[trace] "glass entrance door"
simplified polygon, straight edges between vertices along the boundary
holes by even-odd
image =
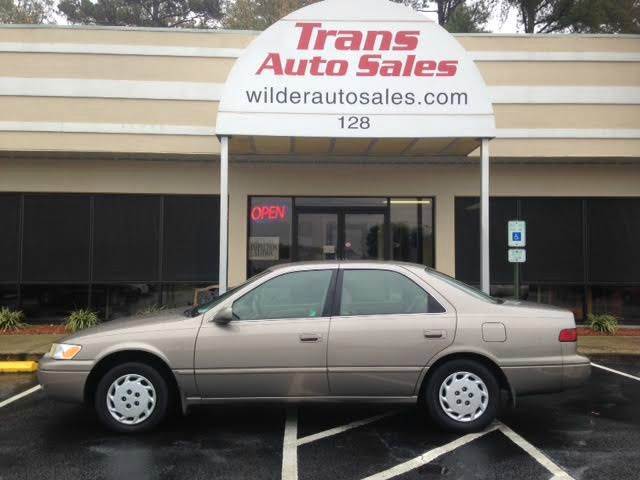
[[[297,216],[297,254],[295,260],[301,261],[310,260],[330,260],[338,258],[338,213],[309,212],[307,213],[299,213]]]
[[[385,217],[384,213],[344,213],[344,241],[342,242],[343,250],[342,258],[349,260],[363,260],[372,259],[381,260],[385,258],[385,240],[384,236],[385,228]]]
[[[385,211],[356,211],[344,209],[333,209],[329,211],[305,210],[297,212],[295,253],[294,260],[298,261],[343,259],[352,260],[385,259],[386,246]]]

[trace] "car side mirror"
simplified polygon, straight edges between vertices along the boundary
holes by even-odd
[[[230,323],[233,319],[233,312],[231,306],[227,306],[222,309],[215,315],[213,320],[216,324],[221,325],[226,325]]]

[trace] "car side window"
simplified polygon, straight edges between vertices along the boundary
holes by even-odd
[[[284,274],[267,281],[249,292],[234,302],[232,308],[235,319],[242,320],[281,319],[322,317],[332,277],[332,270],[311,270]]]
[[[446,310],[427,292],[407,277],[397,272],[381,270],[348,270],[343,270],[342,288],[340,306],[340,315],[375,315],[398,314],[436,313],[442,313]]]

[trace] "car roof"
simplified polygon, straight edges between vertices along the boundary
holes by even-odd
[[[269,270],[276,271],[282,269],[301,268],[323,266],[330,268],[337,268],[341,265],[356,265],[360,264],[370,266],[380,265],[381,266],[390,265],[406,267],[426,269],[424,265],[415,263],[398,261],[384,260],[326,260],[324,261],[305,261],[285,263],[272,266]]]

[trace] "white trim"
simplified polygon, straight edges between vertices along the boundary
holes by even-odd
[[[605,86],[601,87],[587,86],[489,86],[490,96],[493,104],[640,104],[640,87]]]
[[[75,54],[108,55],[151,56],[218,58],[238,58],[246,50],[242,48],[171,46],[97,43],[93,44],[83,43],[41,42],[0,42],[0,52],[28,53]],[[625,62],[640,62],[640,52],[562,51],[479,51],[469,50],[469,55],[477,62]],[[237,32],[241,33],[254,33],[252,32]]]
[[[640,139],[640,129],[496,129],[496,138],[511,139]]]
[[[0,42],[0,52],[23,53],[83,54],[102,55],[162,56],[177,57],[235,58],[239,57],[245,49],[239,48],[212,48],[202,47],[168,46],[121,44],[54,43],[46,43],[26,42],[22,43]]]
[[[0,96],[69,97],[94,98],[116,98],[173,100],[219,101],[225,85],[221,83],[117,80],[64,78],[42,78],[0,77]],[[497,104],[640,104],[640,87],[546,86],[488,86],[492,103]]]
[[[476,62],[640,62],[640,53],[636,52],[610,52],[554,51],[468,51]]]
[[[81,133],[108,134],[172,135],[185,136],[211,136],[215,134],[215,127],[187,125],[145,124],[134,124],[63,122],[14,122],[6,121],[0,123],[0,131],[23,132]],[[497,129],[497,138],[520,139],[640,139],[640,129]]]
[[[0,122],[0,131],[25,132],[77,133],[112,134],[168,135],[189,136],[213,136],[215,132],[213,127],[182,125],[125,124],[97,123],[53,122]]]
[[[70,97],[95,98],[118,98],[141,99],[177,100],[219,101],[224,84],[218,83],[189,82],[150,81],[81,79],[63,78],[38,78],[0,77],[0,96]]]

